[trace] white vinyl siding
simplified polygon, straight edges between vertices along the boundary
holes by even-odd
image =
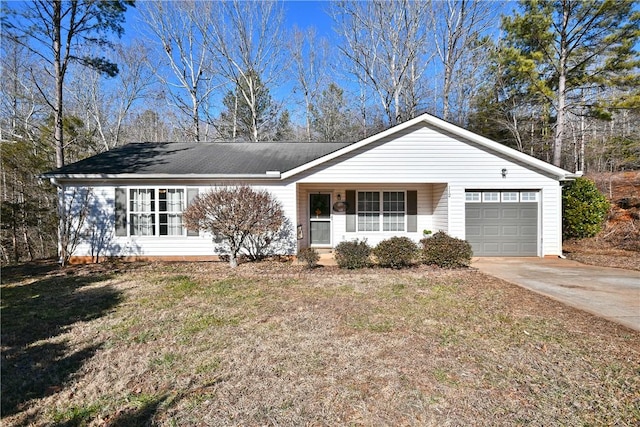
[[[92,185],[93,194],[91,210],[92,214],[87,224],[83,238],[74,252],[75,256],[91,257],[98,255],[102,257],[152,257],[157,256],[178,258],[183,257],[206,257],[222,254],[218,251],[219,246],[208,232],[202,232],[195,236],[187,238],[186,235],[146,236],[137,236],[133,235],[115,236],[115,208],[116,186]],[[275,186],[271,183],[257,182],[254,189],[267,189],[281,203],[291,229],[287,241],[283,241],[277,249],[282,254],[295,254],[296,248],[295,224],[297,224],[295,183],[278,182]],[[180,182],[167,182],[165,186],[147,187],[148,189],[169,188],[178,188],[187,190],[196,189],[202,194],[217,187],[213,184],[195,184]],[[145,188],[141,185],[126,187],[126,197],[129,198],[129,190],[135,188]],[[72,194],[74,187],[66,187],[65,194]],[[227,185],[231,186],[237,183],[228,182]],[[175,205],[167,210],[175,209]]]
[[[512,190],[527,188],[539,190],[541,217],[540,227],[543,244],[543,255],[561,254],[561,213],[560,186],[558,180],[526,165],[520,161],[516,161],[425,124],[418,124],[351,152],[343,157],[338,157],[304,172],[297,177],[299,185],[318,184],[327,189],[363,188],[364,184],[380,187],[403,186],[407,183],[433,185],[432,210],[427,212],[419,211],[419,215],[432,215],[428,220],[419,219],[419,224],[431,222],[431,227],[419,225],[419,232],[424,227],[436,232],[442,230],[455,237],[465,239],[465,189]],[[503,168],[509,169],[507,177],[503,178],[501,172]]]

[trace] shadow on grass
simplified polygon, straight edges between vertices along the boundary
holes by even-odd
[[[104,419],[105,424],[111,427],[135,427],[153,424],[153,419],[160,407],[170,396],[166,394],[160,396],[147,398],[144,402],[139,404],[134,408],[130,408],[120,411],[113,416]],[[99,410],[99,407],[90,407],[88,408],[72,408],[65,421],[56,423],[57,427],[78,427],[88,425]]]
[[[60,274],[41,278],[29,284],[10,284],[2,286],[1,338],[3,350],[1,357],[1,387],[2,399],[1,408],[2,416],[7,416],[20,411],[23,404],[34,398],[39,398],[60,391],[71,375],[79,370],[87,359],[92,357],[99,345],[91,345],[81,348],[70,348],[65,342],[51,342],[45,341],[64,333],[70,325],[78,321],[87,321],[98,318],[120,302],[122,298],[121,293],[110,286],[87,288],[87,286],[108,279],[110,275],[74,275],[67,272]]]

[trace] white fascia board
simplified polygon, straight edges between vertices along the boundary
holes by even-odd
[[[282,179],[288,178],[316,166],[363,147],[381,139],[402,131],[410,127],[420,123],[425,123],[490,149],[506,156],[520,161],[535,168],[542,170],[560,179],[575,178],[577,175],[521,152],[467,130],[451,123],[450,123],[426,113],[356,143],[350,145],[327,155],[293,169],[282,174]]]

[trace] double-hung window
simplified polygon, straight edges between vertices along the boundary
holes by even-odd
[[[357,206],[358,210],[357,214],[358,218],[358,231],[405,231],[405,224],[406,208],[404,191],[386,191],[382,192],[374,191],[360,191],[357,196],[358,200]]]
[[[196,235],[198,231],[194,232],[185,230],[182,216],[187,204],[186,192],[184,188],[130,188],[126,190],[119,187],[116,191],[116,231],[119,236],[135,236],[173,236]],[[190,198],[197,196],[197,189],[189,189]]]

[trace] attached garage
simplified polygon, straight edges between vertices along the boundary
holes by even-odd
[[[465,196],[466,239],[471,245],[475,256],[538,256],[539,229],[539,192],[526,190],[518,191],[514,190],[502,191],[466,191]]]

